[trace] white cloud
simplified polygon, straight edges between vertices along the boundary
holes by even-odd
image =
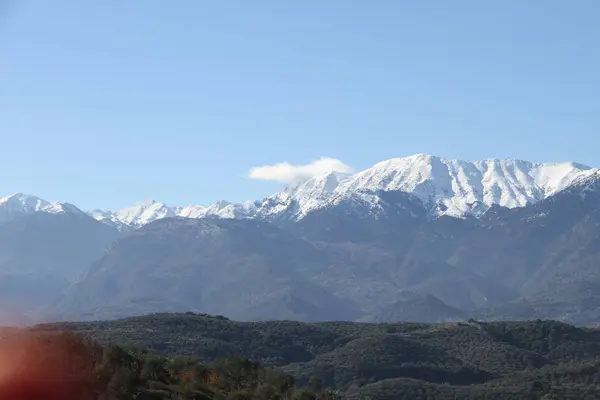
[[[295,183],[319,175],[334,171],[346,173],[351,173],[354,169],[337,159],[323,157],[308,164],[302,165],[294,165],[287,162],[284,162],[271,165],[259,166],[251,168],[248,175],[251,179],[275,181],[286,183]]]

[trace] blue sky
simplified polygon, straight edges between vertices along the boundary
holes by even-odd
[[[505,157],[547,161],[573,160],[600,167],[600,23],[600,2],[595,0],[417,1],[276,0],[82,1],[0,0],[0,196],[22,191],[52,200],[73,202],[83,208],[120,208],[150,197],[176,205],[207,204],[219,199],[237,201],[259,198],[278,189],[281,183],[247,178],[250,168],[282,162],[305,164],[321,157],[335,158],[359,171],[387,158],[426,153],[452,158],[477,159]]]

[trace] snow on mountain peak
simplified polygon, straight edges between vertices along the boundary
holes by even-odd
[[[248,202],[241,204],[235,204],[222,200],[205,207],[197,205],[192,205],[184,207],[173,207],[154,200],[145,200],[133,206],[122,209],[115,212],[111,211],[93,210],[88,214],[97,220],[120,229],[127,227],[132,227],[137,228],[157,220],[170,217],[201,218],[212,216],[222,218],[242,218],[254,216],[256,209],[256,205],[252,202]]]
[[[394,160],[392,165],[383,163],[378,164],[360,174],[353,186],[381,190],[398,190],[411,193],[419,197],[424,204],[432,209],[439,209],[434,206],[441,204],[444,211],[437,213],[454,216],[472,215],[473,204],[482,204],[488,207],[495,205],[511,208],[525,206],[543,199],[565,188],[579,177],[589,174],[592,169],[570,163],[543,164],[511,159],[490,159],[482,161],[471,162],[421,155]]]
[[[283,219],[299,220],[313,211],[333,206],[349,199],[355,204],[366,204],[369,214],[378,215],[389,205],[380,196],[380,192],[402,192],[411,194],[422,203],[431,217],[446,215],[458,217],[478,216],[494,205],[511,208],[525,206],[539,201],[592,176],[600,176],[599,170],[572,162],[545,164],[513,159],[490,159],[472,162],[442,158],[426,154],[416,154],[410,156],[382,161],[358,173],[328,172],[299,181],[260,201],[251,201],[241,204],[219,201],[207,206],[192,205],[184,207],[172,207],[154,200],[147,200],[133,206],[115,212],[96,210],[89,213],[93,218],[121,229],[127,227],[139,227],[156,220],[168,217],[202,218],[212,216],[222,218],[259,218],[268,220]],[[64,212],[66,204],[50,203],[33,196],[17,194],[0,199],[0,219],[6,219],[15,214],[41,211],[52,212]]]
[[[6,197],[0,198],[0,221],[6,221],[20,216],[32,214],[38,212],[44,212],[52,214],[56,214],[68,212],[82,212],[76,207],[67,203],[51,203],[38,197],[21,193],[17,193]]]
[[[203,217],[206,213],[206,207],[199,206],[195,205],[191,205],[189,206],[183,207],[177,210],[177,215],[182,217],[189,218],[199,218]]]
[[[374,210],[380,207],[378,198],[372,194],[382,191],[398,191],[412,194],[418,198],[433,216],[448,215],[458,217],[480,214],[494,204],[509,208],[520,207],[539,201],[564,189],[580,178],[594,173],[595,169],[575,163],[544,164],[512,159],[491,159],[473,162],[447,159],[426,154],[417,154],[410,156],[382,161],[365,170],[352,175],[340,174],[338,179],[333,180],[325,176],[313,178],[296,187],[290,187],[269,198],[260,214],[269,215],[287,213],[289,218],[299,219],[313,210],[330,206],[349,198],[359,196],[364,202],[371,203]]]
[[[50,203],[37,197],[29,195],[22,193],[16,193],[6,197],[0,198],[0,204],[8,207],[9,206],[31,211],[34,212],[39,210],[50,205]]]
[[[219,201],[205,208],[205,216],[216,216],[216,217],[233,219],[238,218],[245,218],[254,216],[256,209],[254,202],[246,202],[242,204],[238,204],[230,203],[226,201]]]
[[[177,215],[174,209],[168,206],[163,203],[152,200],[146,200],[136,205],[119,210],[116,214],[116,218],[121,222],[133,226],[141,226],[162,218],[170,217],[174,217]]]
[[[352,175],[347,173],[332,171],[305,180],[299,183],[286,187],[281,191],[265,199],[259,207],[256,213],[261,217],[268,218],[287,213],[287,218],[300,218],[313,209],[318,208],[332,197],[341,185],[349,179]]]

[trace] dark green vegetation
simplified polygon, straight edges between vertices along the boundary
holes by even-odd
[[[156,355],[144,350],[114,345],[100,345],[73,333],[62,333],[39,335],[20,332],[12,334],[0,340],[0,350],[2,357],[0,364],[0,400],[139,400],[186,399],[195,400],[240,399],[335,399],[340,397],[334,392],[314,385],[312,390],[297,388],[292,376],[281,371],[267,367],[242,357],[231,357],[208,364],[204,364],[191,357]]]
[[[223,358],[241,356],[268,366],[260,379],[263,384],[271,374],[281,379],[288,374],[293,377],[297,387],[329,387],[340,391],[341,398],[354,399],[566,399],[598,398],[600,394],[600,330],[577,327],[554,321],[484,323],[473,321],[432,325],[412,323],[394,324],[367,324],[344,322],[317,323],[311,324],[287,321],[267,322],[234,322],[222,317],[189,314],[160,314],[110,321],[49,324],[36,326],[30,332],[38,335],[64,331],[77,333],[100,342],[145,348],[160,355],[195,357],[207,366]],[[245,396],[239,399],[278,399],[291,398],[279,395],[264,397],[254,394]],[[169,366],[171,358],[160,358]],[[269,372],[269,367],[275,367],[279,373]]]

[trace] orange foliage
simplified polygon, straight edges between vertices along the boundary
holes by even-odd
[[[208,373],[207,380],[207,384],[214,387],[219,387],[221,383],[221,380],[219,375],[211,371],[211,372]]]

